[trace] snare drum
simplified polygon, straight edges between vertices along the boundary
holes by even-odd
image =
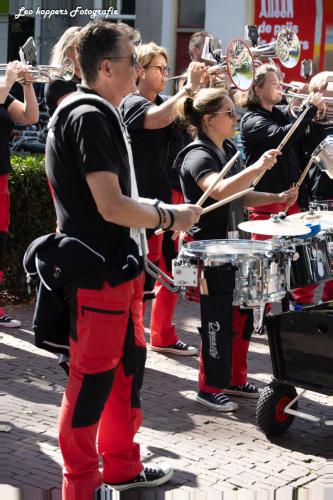
[[[295,247],[295,252],[291,266],[290,285],[291,289],[304,287],[305,285],[316,284],[329,280],[331,277],[331,266],[327,233],[323,232],[318,234],[314,237],[303,240],[298,240],[294,239],[293,243]]]
[[[333,211],[333,199],[331,200],[314,200],[309,203],[309,208],[313,210],[326,211]]]
[[[273,248],[271,241],[236,240],[205,240],[189,242],[183,245],[179,254],[173,265],[173,273],[176,286],[191,286],[198,285],[200,280],[203,276],[204,269],[229,264],[236,266],[236,281],[234,293],[233,304],[238,306],[255,307],[268,303],[282,300],[289,287],[290,265],[290,258],[288,253],[282,250]]]
[[[321,171],[325,172],[329,177],[331,179],[333,179],[333,135],[328,135],[317,147],[312,154],[312,158],[315,164],[319,167]]]

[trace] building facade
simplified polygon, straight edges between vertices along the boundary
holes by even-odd
[[[244,25],[256,23],[262,27],[262,35],[267,41],[274,40],[279,29],[284,26],[295,28],[302,42],[302,49],[314,59],[315,71],[333,68],[333,0],[58,0],[56,3],[50,0],[0,0],[0,64],[18,58],[18,49],[30,35],[34,37],[38,50],[38,63],[47,64],[53,45],[67,27],[75,25],[83,26],[92,19],[104,18],[107,12],[108,18],[114,22],[126,22],[140,30],[144,42],[154,41],[166,47],[170,55],[170,65],[172,74],[181,74],[189,63],[188,41],[192,33],[203,30],[208,31],[221,39],[224,53],[230,40],[234,38],[244,38]],[[304,17],[304,4],[307,4],[307,16]],[[298,72],[300,68],[296,68],[292,78]]]

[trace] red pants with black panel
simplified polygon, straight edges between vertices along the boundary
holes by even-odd
[[[253,318],[252,309],[242,309],[233,306],[233,294],[235,286],[236,267],[230,264],[207,267],[203,269],[203,273],[206,291],[200,295],[201,326],[199,329],[201,337],[201,345],[199,375],[199,390],[213,393],[220,392],[229,385],[244,385],[247,381],[247,357],[253,325]]]
[[[247,358],[250,342],[250,335],[247,334],[247,326],[249,323],[249,310],[242,310],[238,307],[233,307],[233,313],[232,326],[233,330],[232,347],[231,381],[231,385],[235,386],[244,385],[247,381]],[[201,349],[200,355],[199,376],[199,390],[204,392],[215,393],[221,392],[225,386],[221,387],[215,387],[207,383],[204,363]],[[252,316],[251,318],[251,332],[252,330]]]
[[[142,420],[139,395],[143,374],[146,352],[143,328],[142,311],[142,276],[112,288],[106,281],[101,290],[82,289],[70,290],[68,294],[71,308],[70,369],[69,377],[60,412],[59,439],[64,462],[63,477],[63,500],[92,500],[94,490],[103,483],[119,483],[132,479],[142,471],[139,445],[134,442],[134,437],[140,426]],[[99,470],[98,453],[103,458],[103,475]]]
[[[164,286],[160,283],[156,281],[154,289],[155,298],[152,303],[150,328],[151,332],[151,345],[159,347],[165,347],[177,343],[179,338],[176,332],[176,328],[173,322],[173,318],[178,299],[178,294],[171,292]],[[159,267],[168,275],[172,277],[170,257],[162,252],[164,235],[158,236],[153,235],[148,241],[149,249],[149,259],[153,261],[159,261]],[[172,204],[179,204],[184,203],[184,198],[181,192],[174,190],[172,192]],[[174,253],[173,258],[178,254],[178,239],[174,241]]]
[[[6,243],[10,220],[10,202],[8,184],[8,175],[7,174],[3,175],[0,175],[0,284],[2,283],[4,270],[4,263],[5,251]],[[0,306],[0,316],[3,316],[5,313],[4,309]]]

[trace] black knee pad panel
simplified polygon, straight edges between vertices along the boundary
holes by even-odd
[[[107,400],[111,391],[115,373],[115,369],[113,369],[108,371],[95,374],[85,374],[74,411],[72,423],[72,428],[87,427],[96,424],[99,420]]]

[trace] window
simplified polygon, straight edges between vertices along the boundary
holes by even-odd
[[[192,0],[179,0],[179,12],[178,27],[184,27],[202,28],[205,23],[205,0],[196,0],[195,2]]]
[[[126,16],[135,16],[135,12],[136,2],[135,0],[104,0],[103,3],[103,9],[109,9],[107,8],[111,7],[115,8],[113,9],[118,11],[118,16],[121,16],[122,20],[124,20]]]

